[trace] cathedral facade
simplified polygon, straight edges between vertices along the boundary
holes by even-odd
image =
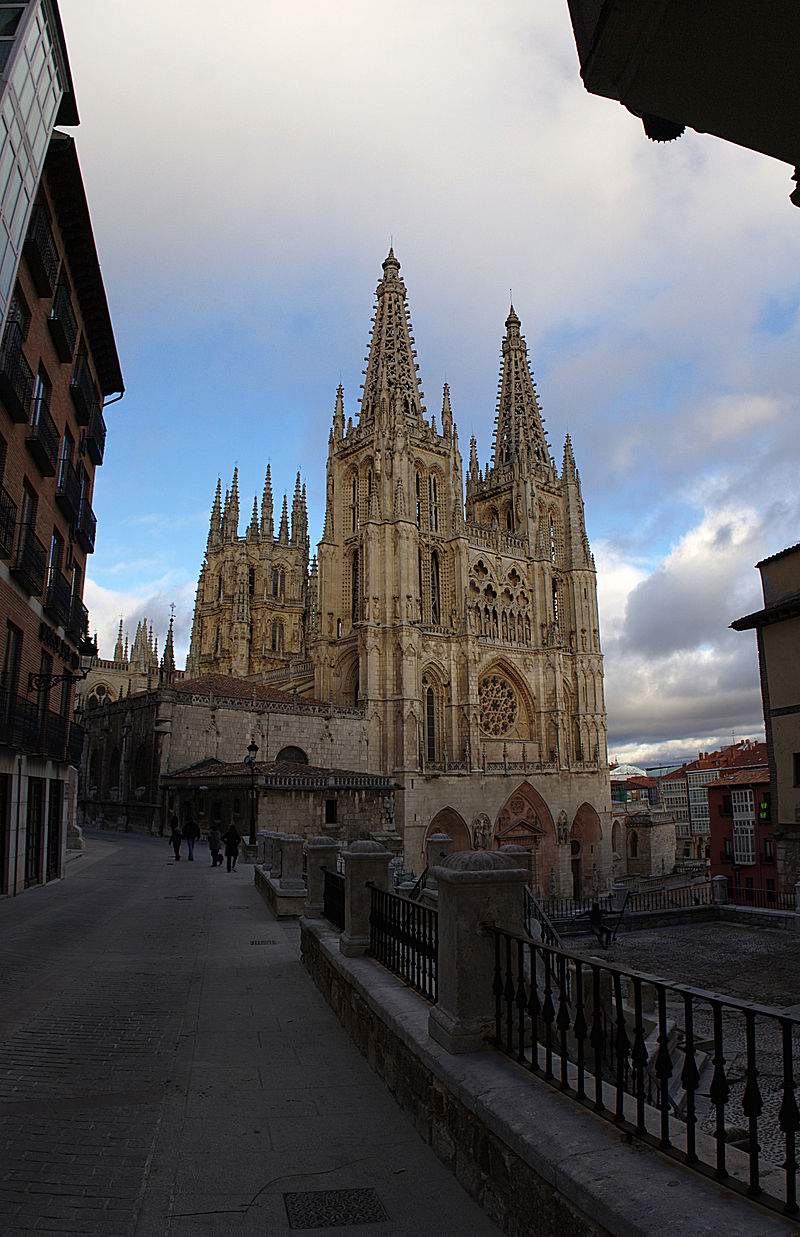
[[[446,832],[457,848],[522,844],[530,852],[535,881],[545,893],[586,893],[605,885],[611,873],[610,798],[595,567],[586,534],[580,481],[568,436],[559,470],[550,453],[519,319],[512,308],[506,320],[492,460],[482,468],[472,439],[464,489],[462,458],[447,384],[439,418],[427,414],[420,385],[410,315],[399,263],[391,250],[383,264],[358,419],[345,418],[343,388],[338,389],[328,445],[325,524],[316,559],[310,560],[305,490],[298,477],[290,512],[285,497],[276,537],[269,469],[259,513],[256,503],[245,536],[239,536],[238,476],[224,499],[218,486],[196,601],[186,678],[214,672],[239,676],[335,706],[358,706],[361,723],[351,766],[393,777],[394,824],[403,834],[407,864],[420,870],[427,835]]]

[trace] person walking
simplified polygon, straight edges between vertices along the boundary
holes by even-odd
[[[173,815],[171,819],[171,827],[170,844],[172,845],[176,862],[180,860],[180,852],[183,835],[179,826],[177,816]]]
[[[193,862],[194,854],[194,845],[196,841],[200,836],[200,829],[190,813],[182,830],[182,836],[186,839],[188,848],[188,860]]]
[[[222,839],[216,824],[214,824],[209,832],[208,841],[209,848],[211,853],[212,867],[216,867],[217,865],[222,863],[221,846],[222,848]]]
[[[225,852],[227,863],[227,871],[230,872],[236,869],[236,865],[239,853],[239,849],[242,839],[240,832],[235,825],[231,824],[221,839],[225,844]]]

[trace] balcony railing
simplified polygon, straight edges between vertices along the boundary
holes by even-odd
[[[17,517],[17,505],[11,498],[4,487],[0,485],[0,557],[8,558],[12,555],[14,546],[14,539]]]
[[[43,602],[44,608],[57,622],[65,627],[69,625],[71,614],[71,586],[69,581],[56,567],[51,567],[48,572],[47,581]]]
[[[731,904],[739,906],[750,906],[763,909],[794,911],[796,904],[796,896],[794,890],[788,891],[781,891],[774,889],[735,887],[730,881],[728,891],[728,900]]]
[[[380,889],[368,882],[371,897],[369,954],[434,1004],[437,998],[438,951],[438,911],[413,900]]]
[[[74,722],[70,725],[67,746],[66,758],[69,763],[77,768],[80,766],[84,742],[85,732],[83,727]]]
[[[71,608],[69,624],[69,633],[78,643],[88,637],[89,611],[78,596],[73,595],[71,602]]]
[[[18,322],[11,322],[6,330],[0,350],[0,398],[12,420],[18,424],[28,421],[33,391],[34,379],[32,371],[22,351],[23,336]]]
[[[98,404],[98,395],[85,354],[81,349],[77,356],[70,386],[70,392],[79,425],[88,426],[92,414]]]
[[[58,459],[59,443],[59,435],[51,416],[47,402],[42,395],[35,401],[31,423],[26,440],[28,450],[35,460],[43,476],[55,476]]]
[[[36,751],[40,730],[40,716],[36,704],[25,697],[7,691],[0,693],[0,741],[11,746],[30,752]]]
[[[64,458],[60,461],[57,486],[55,496],[56,502],[69,523],[73,524],[77,522],[80,510],[81,488],[80,480],[76,469],[68,459]]]
[[[95,465],[101,465],[103,461],[104,449],[106,437],[106,427],[102,413],[98,405],[91,416],[85,439],[86,447],[89,456]]]
[[[48,214],[43,204],[39,203],[34,208],[23,250],[30,274],[37,291],[42,298],[52,296],[59,268],[59,255],[56,247]]]
[[[88,501],[83,499],[76,529],[76,539],[86,554],[94,551],[96,532],[96,518]]]
[[[48,319],[48,327],[55,349],[60,360],[65,363],[71,360],[74,352],[78,334],[78,327],[69,290],[66,284],[60,282],[56,288],[54,299]]]
[[[44,725],[42,729],[41,746],[43,754],[51,759],[59,761],[64,760],[68,729],[67,719],[61,715],[49,710],[44,719]]]
[[[29,525],[19,525],[14,556],[11,563],[11,572],[26,589],[31,596],[40,597],[44,587],[47,562],[47,552],[45,547],[35,534]]]

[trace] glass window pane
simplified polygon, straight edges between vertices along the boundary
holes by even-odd
[[[0,11],[0,35],[13,36],[17,29],[23,10],[22,6],[11,8],[5,8]]]

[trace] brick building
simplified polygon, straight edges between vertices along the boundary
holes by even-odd
[[[776,844],[770,821],[770,776],[768,764],[733,770],[721,776],[707,787],[711,833],[711,876],[723,875],[727,878],[731,896],[737,901],[769,902],[774,897],[777,887],[777,869]]]
[[[697,759],[686,763],[658,778],[659,790],[664,808],[675,821],[677,844],[677,859],[682,860],[711,860],[711,833],[707,787],[731,768],[749,766],[766,760],[766,745],[756,740],[743,740],[717,751],[709,753],[699,753]]]
[[[71,137],[57,131],[51,137],[10,297],[0,349],[0,788],[0,893],[12,893],[62,874],[67,829],[74,820],[77,773],[83,742],[83,729],[72,720],[75,674],[93,649],[88,640],[88,616],[83,600],[86,559],[94,548],[96,524],[91,502],[96,467],[102,463],[106,431],[102,406],[107,397],[122,393],[123,383],[75,145]]]

